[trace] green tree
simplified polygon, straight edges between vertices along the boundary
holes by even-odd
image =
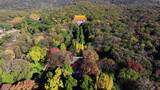
[[[73,71],[73,69],[70,65],[66,64],[63,66],[63,75],[66,76],[68,75],[72,75]]]
[[[41,63],[35,62],[36,63],[31,63],[32,71],[32,73],[36,73],[40,74],[40,73],[44,68],[44,67]]]
[[[119,74],[118,77],[124,81],[127,80],[137,80],[141,77],[140,73],[137,72],[131,69],[129,69],[123,68],[125,69],[121,69]]]
[[[0,79],[1,83],[13,83],[23,79],[29,79],[31,78],[33,73],[32,74],[32,69],[30,63],[24,60],[14,60],[12,61],[13,60],[5,62],[1,65],[3,66],[0,66]]]
[[[36,73],[40,73],[40,71],[42,71],[44,67],[41,62],[42,62],[42,61],[46,55],[47,54],[46,50],[45,50],[38,46],[33,46],[35,47],[32,47],[28,54],[29,58],[30,56],[33,62],[31,62],[31,64],[33,71],[31,72]]]
[[[92,78],[87,75],[84,75],[81,81],[80,80],[81,84],[80,87],[84,90],[94,90],[94,84]]]
[[[63,42],[60,46],[61,51],[62,50],[66,50],[66,46]]]
[[[77,86],[77,80],[75,79],[70,75],[69,74],[66,78],[65,83],[65,85],[64,85],[66,89],[67,90],[73,90],[73,87]]]
[[[3,83],[14,83],[15,82],[13,78],[14,78],[13,75],[12,75],[9,73],[3,72],[1,75],[1,81],[0,82]]]

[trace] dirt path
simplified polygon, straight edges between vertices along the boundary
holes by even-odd
[[[6,35],[14,33],[19,32],[19,30],[13,29],[8,31],[7,31],[1,34],[0,33],[0,38],[1,38]]]

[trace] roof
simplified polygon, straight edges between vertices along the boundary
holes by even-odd
[[[87,20],[86,16],[84,15],[75,15],[74,18],[75,21],[80,20]]]

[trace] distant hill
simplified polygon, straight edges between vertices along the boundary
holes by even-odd
[[[136,6],[159,6],[160,4],[160,0],[109,0],[111,2],[117,4],[131,5]],[[104,0],[107,1],[108,1],[108,0]]]
[[[73,4],[80,1],[90,1],[96,3],[111,3],[120,5],[135,6],[155,6],[159,7],[160,5],[160,0],[0,0],[0,9],[23,9],[38,8],[48,8],[57,6],[61,6],[71,4]]]
[[[38,8],[44,8],[53,7],[61,5],[66,5],[72,2],[72,0],[0,0],[0,8],[3,9],[23,9]]]

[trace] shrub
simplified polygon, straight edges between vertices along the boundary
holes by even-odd
[[[12,25],[11,25],[7,23],[0,23],[0,29],[3,29],[7,31],[7,30],[11,30],[12,29]]]

